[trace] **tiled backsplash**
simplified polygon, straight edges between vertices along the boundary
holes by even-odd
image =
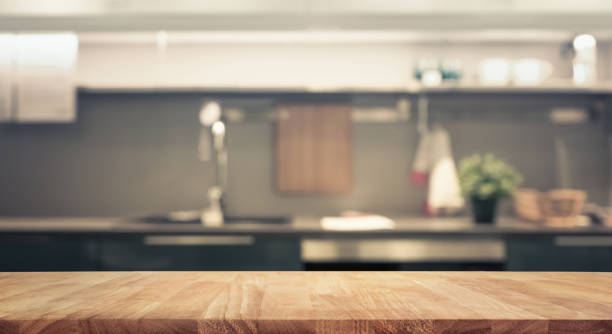
[[[199,128],[197,114],[206,94],[184,93],[140,94],[132,93],[111,94],[80,93],[78,119],[75,124],[55,125],[0,124],[0,215],[77,215],[116,216],[199,208],[206,205],[205,194],[214,177],[213,164],[199,162],[197,155]],[[568,149],[572,186],[588,191],[589,199],[601,204],[607,204],[610,188],[609,123],[605,113],[594,112],[592,122],[575,125],[556,125],[549,122],[548,111],[553,107],[565,106],[593,108],[597,102],[612,103],[612,99],[605,96],[569,94],[462,94],[434,94],[429,99],[430,119],[441,123],[450,133],[456,159],[478,152],[492,152],[516,166],[525,176],[525,185],[544,190],[557,186],[554,137],[562,138]],[[231,123],[228,127],[229,169],[228,212],[233,215],[332,214],[347,209],[370,210],[388,214],[420,215],[426,191],[409,184],[409,173],[418,138],[414,113],[409,122],[375,124],[356,123],[353,129],[354,151],[354,191],[349,196],[281,196],[274,191],[274,124],[270,122]],[[235,94],[222,94],[221,99],[226,105],[239,106],[251,112],[272,110],[277,100],[289,98],[281,94]],[[393,105],[397,95],[347,95],[356,105]],[[415,110],[416,96],[409,96]],[[311,95],[306,99],[315,100],[321,96]]]

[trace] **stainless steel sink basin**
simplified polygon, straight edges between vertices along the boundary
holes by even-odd
[[[178,211],[166,214],[154,215],[134,218],[129,221],[141,223],[162,224],[201,224],[201,211]],[[228,216],[224,217],[224,224],[248,223],[253,224],[285,224],[290,222],[290,217],[284,216]]]

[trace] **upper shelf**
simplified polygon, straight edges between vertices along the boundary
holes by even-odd
[[[402,94],[425,94],[448,93],[490,93],[494,94],[501,93],[530,94],[612,94],[612,82],[601,82],[595,85],[583,86],[578,86],[568,81],[561,81],[532,86],[518,86],[514,85],[494,86],[489,86],[477,84],[466,84],[460,83],[448,84],[432,87],[423,86],[417,83],[404,86],[375,86],[371,87],[365,86],[348,87],[298,86],[266,86],[256,87],[250,86],[246,87],[236,86],[229,87],[207,86],[168,86],[158,85],[136,86],[78,86],[81,91],[99,93],[142,93],[165,92],[229,92],[252,93],[346,93]]]
[[[444,84],[440,86],[428,87],[418,85],[408,90],[415,93],[472,93],[537,93],[570,94],[612,94],[612,82],[601,82],[594,85],[582,86],[573,84],[571,81],[558,81],[556,82],[551,82],[538,85],[528,86],[514,85],[492,86],[477,84]]]

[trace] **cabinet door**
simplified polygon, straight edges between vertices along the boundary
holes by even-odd
[[[297,239],[291,238],[264,238],[249,236],[178,236],[161,235],[130,238],[123,238],[103,241],[100,253],[101,270],[297,270],[301,269],[299,243]]]
[[[556,271],[612,271],[612,238],[604,236],[555,236],[551,237],[540,237],[520,238],[509,240],[507,245],[508,259],[506,269],[511,270]]]
[[[0,122],[9,121],[12,119],[14,100],[13,102],[13,68],[12,70],[13,62],[13,52],[15,41],[14,43],[15,37],[11,34],[0,34]]]
[[[75,121],[76,115],[76,92],[74,80],[78,50],[78,37],[71,33],[55,33],[53,34],[20,34],[16,36],[15,51],[16,58],[15,79],[16,92],[15,97],[15,103],[17,107],[16,122],[58,122],[62,123]]]
[[[64,271],[87,270],[96,270],[97,266],[96,253],[96,245],[93,241],[79,237],[63,236],[29,235],[4,235],[0,237],[0,271]]]

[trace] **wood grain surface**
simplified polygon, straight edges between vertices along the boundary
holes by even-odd
[[[278,106],[280,116],[277,123],[276,144],[276,183],[278,192],[293,193],[346,194],[352,190],[352,147],[351,130],[352,126],[351,113],[351,105],[347,103],[285,103]]]
[[[612,273],[526,273],[504,272],[57,272],[53,273],[0,273],[0,333],[343,333],[507,333],[554,334],[577,333],[612,334]]]

